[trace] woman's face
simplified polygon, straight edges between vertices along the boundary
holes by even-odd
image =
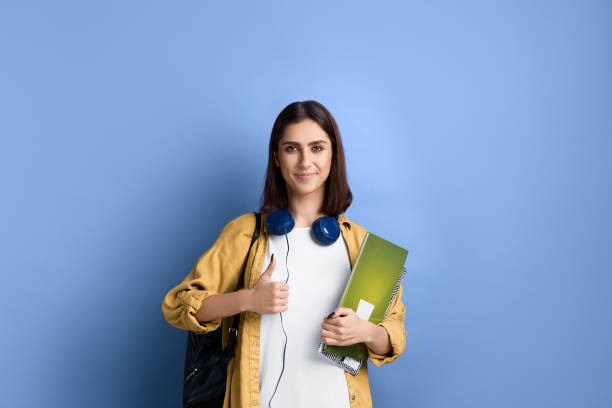
[[[291,124],[286,127],[275,152],[275,163],[280,169],[287,186],[288,192],[297,195],[305,195],[325,189],[325,182],[330,172],[333,152],[331,141],[326,132],[314,121],[310,119],[305,119],[297,123]]]

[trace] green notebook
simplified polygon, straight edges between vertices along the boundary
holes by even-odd
[[[408,251],[372,233],[368,232],[361,247],[360,251],[341,299],[338,306],[353,309],[359,317],[375,324],[382,322],[406,272],[403,266],[408,255]],[[332,346],[323,344],[321,352],[349,357],[359,360],[367,360],[367,348],[364,342],[349,346]]]

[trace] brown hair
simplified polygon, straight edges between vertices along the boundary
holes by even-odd
[[[280,169],[275,165],[274,154],[277,150],[279,142],[287,125],[299,122],[305,119],[312,119],[326,132],[332,143],[332,161],[329,175],[325,182],[325,196],[322,209],[323,213],[331,216],[337,213],[343,213],[350,205],[352,201],[352,194],[347,181],[344,151],[338,127],[335,120],[329,111],[319,102],[311,100],[300,102],[294,102],[286,106],[277,117],[273,126],[270,138],[268,164],[264,189],[261,200],[263,204],[259,211],[268,212],[274,207],[287,209],[288,205],[288,196],[285,182]]]

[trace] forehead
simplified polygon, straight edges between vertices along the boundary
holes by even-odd
[[[307,144],[308,142],[316,140],[326,140],[329,142],[330,140],[327,134],[320,126],[320,125],[311,119],[305,119],[299,122],[287,125],[279,142],[290,141]]]

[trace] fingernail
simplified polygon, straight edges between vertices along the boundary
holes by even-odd
[[[274,258],[274,254],[272,254],[271,258],[271,262],[272,262]]]
[[[331,319],[335,314],[335,312],[330,313],[327,317],[329,319]]]

